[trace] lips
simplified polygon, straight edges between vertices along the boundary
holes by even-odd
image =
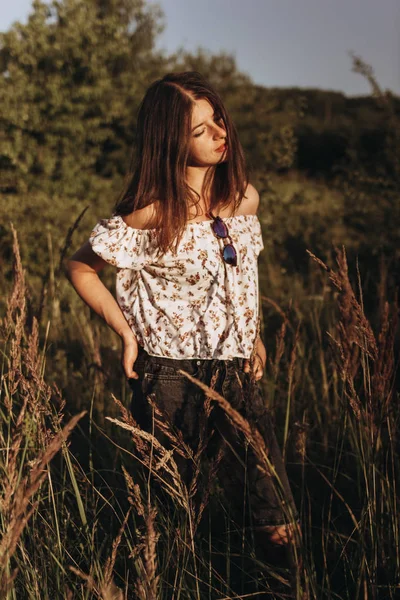
[[[217,150],[214,150],[218,152],[222,152],[226,149],[227,145],[228,144],[224,144],[219,147],[215,149]]]

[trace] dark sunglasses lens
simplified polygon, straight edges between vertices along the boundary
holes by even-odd
[[[231,244],[227,244],[224,248],[223,253],[223,257],[226,263],[230,265],[235,266],[237,265],[237,255],[235,249]]]
[[[214,232],[218,237],[223,238],[227,237],[228,233],[228,230],[225,224],[222,220],[217,217],[212,224],[212,228]]]

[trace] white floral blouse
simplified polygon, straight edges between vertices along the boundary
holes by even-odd
[[[249,358],[256,338],[258,317],[258,254],[264,248],[260,223],[256,215],[238,215],[224,218],[237,253],[237,267],[226,264],[222,257],[223,241],[216,237],[211,227],[212,221],[204,221],[187,224],[176,253],[169,252],[156,259],[155,229],[136,229],[127,225],[119,214],[110,218],[100,220],[90,234],[90,241],[93,251],[109,263],[117,267],[116,292],[117,301],[138,342],[150,355],[181,359],[230,359],[234,357]]]

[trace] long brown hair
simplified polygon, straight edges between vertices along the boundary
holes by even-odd
[[[129,168],[126,187],[115,205],[115,214],[126,215],[158,200],[157,206],[152,224],[156,232],[158,249],[162,253],[176,248],[181,238],[189,217],[189,201],[196,205],[201,197],[186,183],[186,168],[188,163],[192,112],[195,100],[202,99],[208,100],[214,109],[215,114],[222,118],[226,132],[229,146],[229,155],[227,160],[218,164],[207,172],[204,185],[210,200],[210,210],[232,204],[235,211],[244,196],[248,181],[248,173],[242,148],[235,128],[218,93],[214,90],[201,74],[195,71],[171,73],[156,81],[149,87],[140,105],[137,120],[136,141]]]

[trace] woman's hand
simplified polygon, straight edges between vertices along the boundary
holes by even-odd
[[[128,378],[138,379],[139,377],[136,371],[134,371],[133,367],[136,361],[138,354],[138,344],[136,339],[133,335],[126,338],[122,338],[123,345],[122,356],[121,362],[126,376]]]
[[[258,337],[256,342],[253,369],[253,373],[256,381],[262,378],[266,362],[267,356],[265,347],[260,337]],[[246,359],[244,362],[244,372],[250,372],[250,360]]]

